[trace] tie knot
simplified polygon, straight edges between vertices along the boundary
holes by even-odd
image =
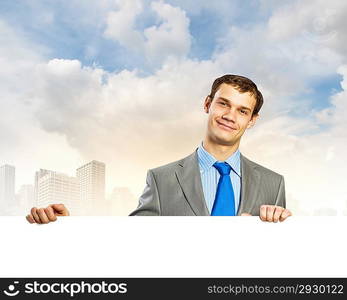
[[[212,165],[216,168],[221,176],[228,175],[230,175],[231,167],[228,163],[224,162],[218,163],[217,162]]]

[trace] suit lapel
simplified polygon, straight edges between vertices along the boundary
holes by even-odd
[[[176,172],[177,179],[182,189],[186,199],[195,214],[199,216],[205,216],[210,215],[205,201],[203,191],[198,161],[196,150],[195,152],[179,162]]]
[[[244,212],[251,213],[253,208],[257,201],[257,197],[260,184],[260,175],[255,165],[251,163],[248,159],[241,155],[241,199],[238,211],[238,215]]]

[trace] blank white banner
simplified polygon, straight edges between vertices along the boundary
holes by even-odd
[[[45,225],[29,224],[24,217],[0,217],[1,244],[0,249],[0,277],[347,277],[347,245],[346,241],[347,217],[291,217],[283,223],[264,223],[257,217],[60,217],[57,222]]]

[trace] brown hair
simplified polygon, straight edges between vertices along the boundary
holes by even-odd
[[[256,115],[260,110],[263,104],[263,97],[261,93],[258,89],[255,83],[251,80],[245,77],[237,75],[226,74],[216,79],[213,83],[209,97],[210,97],[212,101],[220,85],[223,83],[231,85],[235,88],[240,92],[243,93],[248,92],[255,97],[256,101],[256,102],[252,115]]]

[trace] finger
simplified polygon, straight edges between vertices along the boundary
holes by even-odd
[[[282,222],[288,218],[290,216],[292,216],[292,214],[290,210],[286,209],[285,208],[281,215],[279,220],[281,221],[279,222]]]
[[[33,223],[35,223],[35,221],[32,215],[30,215],[30,214],[26,216],[27,221],[32,224]]]
[[[43,208],[41,208],[37,210],[37,212],[42,224],[46,224],[49,223],[49,220]]]
[[[50,206],[54,209],[54,213],[59,216],[69,216],[69,212],[65,206],[63,205],[65,204],[53,204]]]
[[[31,214],[33,217],[36,223],[41,224],[41,221],[37,213],[37,208],[35,207],[34,206],[31,210]]]
[[[266,221],[266,212],[267,208],[266,210],[266,205],[262,205],[260,208],[260,215],[259,215],[261,220],[264,221]]]
[[[52,207],[50,206],[49,206],[43,210],[45,211],[45,212],[49,220],[50,221],[54,222],[55,220],[56,222],[57,218]]]
[[[276,206],[273,217],[273,222],[277,223],[278,222],[281,215],[284,210],[284,208],[279,206]]]
[[[268,205],[267,207],[266,220],[269,222],[273,222],[273,217],[275,209],[275,206],[271,205]]]
[[[247,213],[242,213],[241,216],[253,216],[251,214]]]

